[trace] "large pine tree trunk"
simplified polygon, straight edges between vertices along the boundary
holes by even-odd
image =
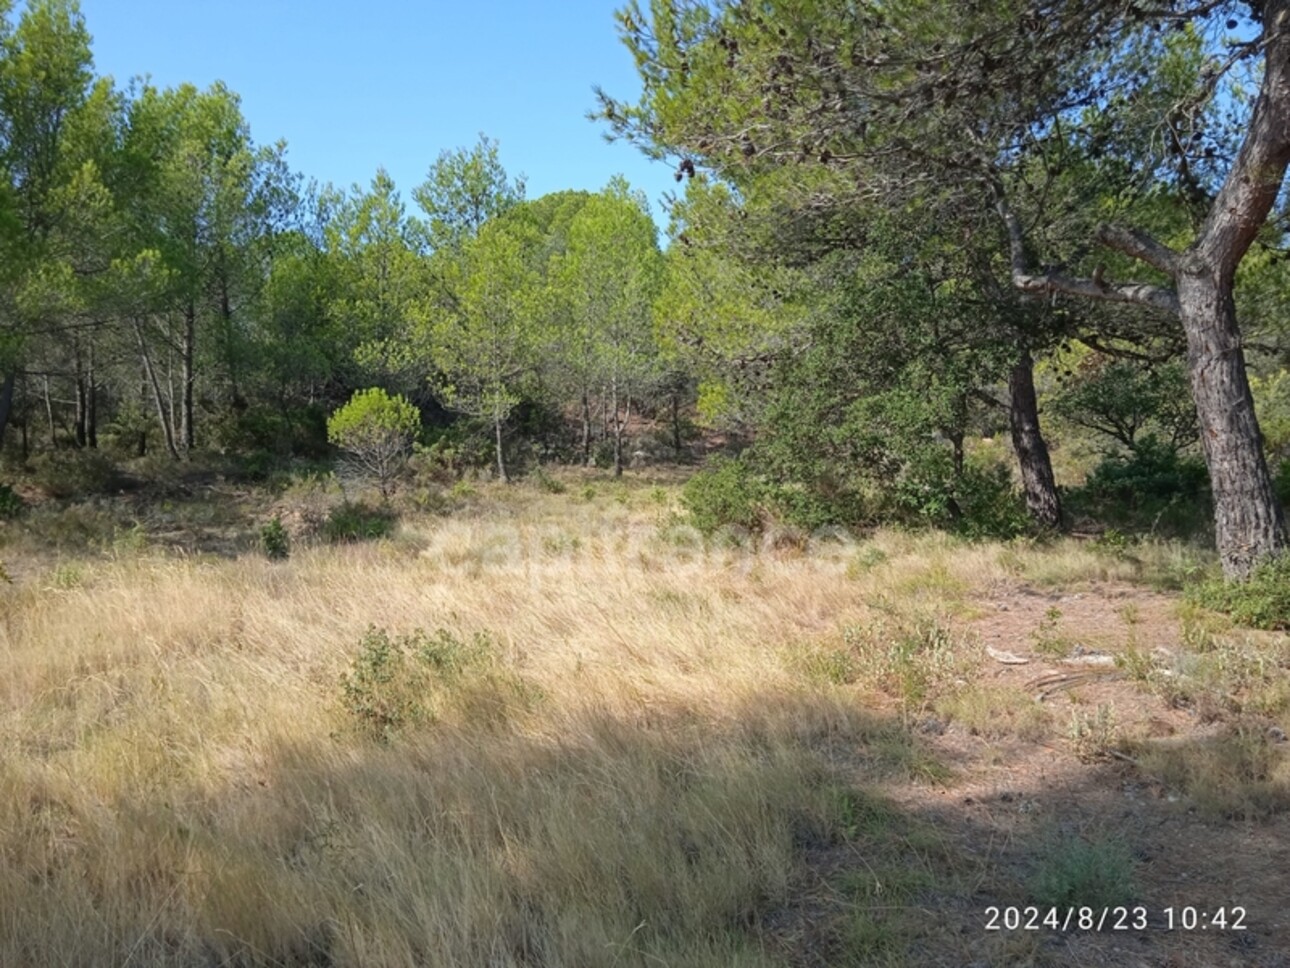
[[[1056,530],[1061,528],[1061,510],[1049,453],[1040,429],[1037,399],[1033,377],[1033,358],[1026,350],[1010,372],[1009,383],[1009,421],[1013,446],[1019,463],[1027,508],[1032,518],[1042,529]]]
[[[1178,275],[1179,310],[1188,342],[1188,368],[1214,500],[1216,541],[1225,574],[1244,578],[1258,561],[1287,548],[1286,521],[1267,466],[1245,366],[1230,282],[1211,272],[1182,272]]]

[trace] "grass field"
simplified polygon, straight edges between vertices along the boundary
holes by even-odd
[[[338,545],[308,534],[334,497],[308,487],[278,495],[227,492],[35,509],[6,529],[0,555],[15,580],[0,595],[0,966],[696,966],[1098,964],[1259,964],[1290,948],[1284,898],[1290,774],[1281,740],[1290,727],[1287,637],[1246,633],[1180,602],[1175,589],[1205,558],[1177,545],[1105,549],[1081,542],[969,544],[931,533],[706,541],[683,524],[671,475],[642,473],[620,482],[572,471],[538,484],[464,486],[404,511],[390,536]],[[1135,933],[985,931],[990,905],[1145,904],[1154,927]],[[1244,905],[1250,930],[1203,935],[1160,928],[1165,905]],[[256,547],[256,529],[275,512],[292,525],[291,557],[272,562]]]

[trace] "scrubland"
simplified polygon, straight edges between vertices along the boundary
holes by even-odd
[[[40,508],[6,528],[1,554],[14,581],[0,592],[0,965],[673,966],[1064,964],[1259,964],[1290,940],[1283,911],[1290,701],[1286,636],[1242,631],[1179,598],[1178,587],[1208,564],[1204,554],[1172,543],[1109,548],[1082,541],[969,543],[934,533],[700,535],[685,525],[670,475],[642,472],[621,482],[572,471],[526,484],[463,486],[401,509],[392,531],[376,541],[326,542],[317,523],[336,499],[315,485],[276,496],[217,492],[133,506],[129,528],[111,506]],[[985,931],[990,905],[1146,904],[1154,926],[1135,933]],[[1245,906],[1247,932],[1166,932],[1157,912],[1187,904]],[[256,545],[257,528],[275,514],[290,525],[290,557],[273,562]]]

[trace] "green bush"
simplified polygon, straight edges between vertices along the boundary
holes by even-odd
[[[352,467],[359,475],[375,481],[383,497],[388,497],[395,480],[406,468],[412,445],[420,425],[420,414],[416,407],[400,395],[391,396],[379,387],[356,391],[348,403],[334,412],[327,422],[327,435],[330,442],[345,451]]]
[[[767,487],[753,472],[746,462],[736,459],[718,458],[709,467],[692,476],[683,487],[681,501],[695,527],[704,534],[711,534],[721,528],[733,526],[755,531],[761,530],[767,522]]]
[[[317,404],[286,409],[253,406],[239,411],[225,411],[210,422],[207,428],[211,445],[224,453],[244,454],[250,452],[262,451],[279,458],[297,456],[318,459],[326,456],[328,442],[325,412]]]
[[[121,476],[112,460],[105,454],[95,449],[78,450],[57,450],[38,455],[32,460],[33,476],[36,484],[50,497],[60,499],[108,492],[116,489],[121,482]]]
[[[774,523],[781,523],[808,531],[828,526],[855,524],[859,517],[859,504],[854,495],[844,494],[827,497],[805,485],[776,483],[757,471],[746,457],[734,458],[719,457],[689,479],[682,489],[681,502],[689,516],[689,523],[708,536],[722,528],[737,528],[759,533]]]
[[[323,537],[330,542],[345,543],[372,540],[388,537],[393,533],[397,520],[393,511],[387,508],[374,508],[361,502],[346,501],[331,511],[322,528]]]
[[[1013,538],[1026,532],[1031,524],[1022,499],[1013,485],[1010,469],[1002,464],[979,465],[968,462],[959,475],[955,473],[950,452],[942,449],[917,453],[887,490],[887,498],[892,501],[898,517],[910,525],[944,528],[971,538]]]
[[[1264,629],[1290,629],[1290,553],[1285,553],[1257,567],[1245,582],[1235,582],[1215,579],[1196,586],[1188,592],[1188,598],[1204,607],[1229,614],[1238,624]]]
[[[1290,459],[1281,461],[1275,475],[1274,486],[1278,497],[1283,507],[1290,510]]]
[[[13,520],[21,516],[26,509],[26,505],[21,496],[8,484],[0,484],[0,520]]]
[[[286,560],[289,556],[289,537],[279,517],[275,516],[272,520],[261,527],[259,534],[261,548],[270,560]]]
[[[430,634],[418,629],[409,634],[394,636],[374,626],[367,629],[348,670],[340,679],[341,703],[361,731],[384,742],[403,730],[433,723],[450,712],[469,717],[475,725],[485,725],[510,705],[528,706],[537,697],[534,688],[518,677],[497,668],[497,648],[490,634],[481,631],[466,636],[441,628]]]
[[[1072,490],[1068,496],[1068,505],[1073,512],[1131,533],[1147,532],[1189,536],[1207,528],[1210,517],[1209,477],[1204,463],[1198,458],[1183,454],[1151,437],[1141,439],[1133,453],[1108,456],[1091,473],[1082,487]]]

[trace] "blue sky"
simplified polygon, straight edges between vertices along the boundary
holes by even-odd
[[[402,0],[255,0],[81,0],[99,73],[112,75],[122,87],[135,75],[149,74],[158,87],[189,81],[203,88],[220,79],[241,96],[243,110],[259,143],[286,138],[292,168],[339,186],[368,183],[379,165],[389,170],[406,201],[441,150],[475,144],[480,131],[499,141],[502,161],[511,174],[527,174],[529,198],[565,188],[598,189],[619,171],[647,194],[661,222],[660,195],[675,186],[669,166],[650,162],[628,144],[604,144],[601,125],[585,120],[597,83],[616,97],[635,97],[640,87],[629,52],[616,39],[612,0],[561,0],[557,2]]]

